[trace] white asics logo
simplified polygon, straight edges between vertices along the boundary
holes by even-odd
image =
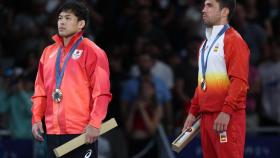
[[[84,158],[90,158],[90,157],[92,153],[92,149],[89,149],[85,155]]]

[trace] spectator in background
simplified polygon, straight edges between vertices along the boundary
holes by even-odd
[[[199,4],[197,0],[189,0],[185,2],[189,3],[184,5],[187,5],[184,10],[182,20],[182,24],[184,28],[185,32],[186,33],[182,35],[187,35],[187,37],[200,36],[204,36],[203,33],[203,29],[204,31],[205,27],[202,20],[200,9],[201,1]]]
[[[140,81],[139,86],[139,95],[136,100],[132,104],[132,105],[128,107],[128,116],[126,122],[126,128],[129,135],[129,147],[130,157],[149,158],[158,158],[158,147],[156,141],[156,132],[161,120],[163,113],[162,105],[158,104],[156,97],[156,92],[154,84],[151,80],[144,80],[146,79]]]
[[[174,85],[174,77],[173,72],[169,65],[160,60],[159,57],[161,56],[162,52],[161,48],[155,44],[147,41],[143,47],[143,52],[149,54],[151,63],[151,71],[152,75],[160,79],[165,82],[165,83],[171,91]],[[140,61],[136,61],[139,63],[132,66],[130,73],[133,77],[137,77],[140,75],[139,64]]]
[[[115,129],[109,132],[105,135],[104,136],[108,141],[110,145],[110,153],[111,157],[109,158],[128,158],[127,141],[126,142],[127,138],[125,135],[124,130],[124,124],[121,115],[121,109],[120,102],[121,90],[122,81],[126,79],[126,77],[124,74],[122,66],[122,62],[123,58],[121,57],[120,52],[122,49],[118,47],[114,47],[116,48],[110,53],[112,53],[110,57],[109,56],[110,70],[111,91],[114,95],[110,104],[110,108],[108,110],[107,118],[112,118],[113,116],[116,120],[118,124],[118,128]]]
[[[248,45],[250,49],[251,54],[250,55],[250,64],[256,65],[259,64],[260,60],[261,54],[267,42],[267,38],[266,34],[264,30],[260,25],[255,22],[251,22],[246,19],[247,18],[247,14],[245,10],[244,11],[244,6],[238,3],[237,3],[235,15],[234,15],[232,20],[233,24],[233,25],[236,29],[241,35],[244,39]]]
[[[262,107],[261,114],[260,125],[265,126],[279,126],[280,124],[280,70],[280,42],[278,41],[272,40],[274,41],[271,41],[269,52],[268,50],[265,58],[264,56],[264,61],[260,64],[259,69],[260,81],[261,97]]]
[[[254,15],[255,16],[251,16],[255,22],[257,22],[262,25],[274,18],[278,16],[280,12],[279,11],[280,7],[279,9],[280,5],[279,0],[250,0],[253,2],[251,2],[247,0],[247,1],[244,6],[245,6],[246,10],[246,12],[249,12],[249,16],[250,15]],[[248,4],[248,2],[249,2],[250,7],[249,11],[248,11],[246,3]],[[250,13],[251,11],[250,10],[254,10],[255,14]],[[252,20],[252,18],[249,18],[249,20]],[[243,3],[243,1],[239,1],[242,3]],[[255,9],[250,9],[253,8]]]
[[[191,97],[193,96],[196,88],[197,80],[198,67],[197,60],[197,51],[198,51],[202,41],[202,37],[194,36],[196,37],[192,37],[185,41],[185,48],[181,51],[182,53],[180,54],[186,54],[186,56],[179,55],[177,54],[173,54],[169,59],[169,63],[172,67],[175,75],[175,85],[173,89],[173,102],[172,102],[174,113],[175,123],[179,130],[179,125],[181,129],[181,127],[185,120],[186,113],[188,110],[190,106]]]
[[[279,37],[280,33],[279,28],[278,30],[279,26],[280,22],[279,23],[280,11],[280,5],[279,0],[262,0],[260,6],[261,14],[265,29],[266,29],[266,33],[268,37],[268,38],[272,38]]]
[[[140,85],[141,85],[141,81],[146,80],[148,80],[154,84],[156,93],[156,97],[158,104],[162,105],[164,110],[164,115],[163,120],[169,132],[171,132],[172,128],[172,116],[173,114],[171,102],[171,94],[169,89],[168,89],[166,84],[160,79],[156,76],[154,76],[151,72],[152,64],[152,60],[150,55],[148,54],[140,54],[138,57],[140,74],[138,77],[134,77],[124,82],[122,89],[121,100],[121,110],[123,119],[126,120],[129,113],[127,110],[132,103],[138,98]]]
[[[256,18],[260,17],[257,6],[258,2],[257,4],[257,0],[245,0],[243,2],[244,4],[244,8],[246,8],[246,17],[247,21],[252,22],[257,22],[259,19]]]
[[[7,90],[7,85],[8,85],[4,77],[4,71],[1,66],[0,64],[0,84],[1,82],[0,87],[0,129],[2,129],[6,128],[6,124],[7,120],[6,122],[7,115],[4,109],[6,108],[6,104]]]
[[[4,102],[1,101],[0,113],[6,113],[8,121],[8,128],[11,134],[11,144],[6,146],[11,154],[12,153],[20,157],[32,157],[32,152],[33,154],[32,148],[33,144],[32,135],[30,131],[31,127],[31,113],[30,109],[32,104],[30,98],[33,92],[32,90],[33,86],[30,76],[24,76],[23,74],[24,70],[21,68],[16,68],[13,72],[13,76],[11,76],[11,79],[7,86],[10,88],[7,91],[7,95]],[[17,147],[21,146],[21,148]]]
[[[144,37],[147,39],[151,42],[157,44],[155,45],[161,46],[161,51],[165,52],[169,50],[171,46],[170,45],[167,37],[164,31],[158,26],[154,23],[153,15],[153,11],[151,8],[147,7],[139,7],[138,9],[137,7],[136,19],[137,20],[133,21],[127,25],[128,27],[125,31],[124,29],[126,41],[129,43],[130,42],[137,37],[142,36],[140,37]]]
[[[250,65],[249,68],[249,76],[248,81],[250,89],[249,89],[247,97],[246,110],[246,127],[251,128],[255,128],[259,126],[259,114],[258,116],[259,106],[260,90],[259,83],[260,75],[256,65]]]

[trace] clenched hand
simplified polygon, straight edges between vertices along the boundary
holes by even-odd
[[[187,118],[184,124],[184,128],[183,126],[182,132],[187,129],[191,128],[196,118],[195,117],[195,116],[190,113],[189,113]]]
[[[86,137],[86,141],[89,145],[90,144],[97,140],[97,139],[99,135],[100,131],[99,129],[94,127],[90,125],[86,125],[88,126],[85,128]]]
[[[42,125],[42,122],[40,121],[41,122],[34,123],[32,127],[32,133],[35,139],[39,141],[44,141],[43,137],[42,137],[41,133],[45,133],[44,132]]]

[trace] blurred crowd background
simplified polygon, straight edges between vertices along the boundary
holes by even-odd
[[[158,148],[154,140],[158,134],[158,126],[163,127],[165,133],[168,138],[179,134],[188,110],[197,82],[197,54],[201,43],[204,39],[204,26],[201,17],[201,11],[204,1],[200,0],[85,0],[91,12],[90,17],[90,22],[85,32],[85,36],[89,38],[106,51],[109,59],[111,75],[111,84],[113,99],[109,107],[107,118],[115,117],[120,125],[118,129],[104,137],[103,149],[110,150],[107,157],[120,158],[132,157],[148,146],[152,158],[158,157]],[[31,108],[32,104],[30,98],[33,93],[33,85],[36,75],[38,62],[44,48],[54,42],[50,38],[56,33],[57,13],[58,6],[65,0],[30,0],[26,1],[14,0],[0,0],[0,132],[0,157],[17,156],[13,149],[13,141],[18,144],[28,141],[29,145],[20,145],[23,151],[22,155],[28,153],[43,152],[43,145],[33,142],[31,131]],[[279,0],[238,0],[236,11],[230,24],[242,35],[251,50],[249,82],[250,86],[247,103],[247,127],[250,132],[256,132],[260,129],[277,129],[280,123],[280,14],[279,8],[280,4]],[[279,130],[273,130],[271,134],[279,134]]]

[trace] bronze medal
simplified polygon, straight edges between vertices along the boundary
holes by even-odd
[[[55,89],[52,94],[52,96],[53,100],[57,103],[60,103],[62,99],[62,93],[60,89]]]
[[[206,88],[206,82],[204,78],[201,83],[201,89],[204,91],[206,91],[207,86]]]

